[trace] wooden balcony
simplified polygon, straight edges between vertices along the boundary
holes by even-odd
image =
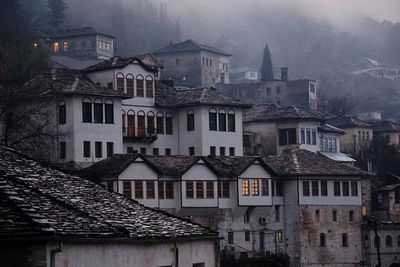
[[[126,127],[124,128],[123,129],[123,136],[124,142],[132,142],[149,143],[153,143],[158,138],[156,129],[155,128],[135,127]]]

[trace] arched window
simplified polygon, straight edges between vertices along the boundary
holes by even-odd
[[[151,76],[147,76],[146,79],[146,97],[149,98],[153,98],[154,96],[154,82],[152,77]]]
[[[126,81],[127,95],[132,96],[134,96],[134,76],[132,74],[128,74],[126,77]]]
[[[320,236],[320,247],[326,247],[326,235],[323,233],[321,233]]]
[[[222,109],[219,109],[218,113],[219,131],[226,131],[226,113],[225,109],[221,108]]]
[[[386,246],[387,247],[393,247],[393,241],[391,236],[389,235],[387,235],[385,240]]]
[[[234,132],[236,131],[235,127],[236,129],[235,115],[235,111],[231,109],[228,112],[228,131],[230,132]]]
[[[94,104],[94,123],[103,123],[103,101],[100,99],[95,99]]]
[[[122,110],[122,130],[125,135],[126,132],[126,114],[124,110]]]
[[[367,248],[365,249],[369,248],[369,236],[368,235],[364,235],[364,248]]]
[[[85,123],[92,123],[92,102],[90,98],[84,98],[82,101],[82,121]]]
[[[348,235],[345,233],[343,233],[342,236],[342,247],[348,247]]]
[[[124,93],[124,75],[122,73],[118,73],[116,77],[117,83],[117,91],[121,93]]]
[[[194,131],[195,127],[195,119],[193,110],[188,110],[187,115],[187,131]]]
[[[374,239],[374,246],[375,248],[379,246],[380,248],[381,246],[381,241],[380,236],[375,236]]]
[[[138,126],[137,124],[138,132],[138,136],[141,137],[145,137],[145,113],[143,111],[139,111],[137,114]]]
[[[58,110],[59,124],[66,124],[66,103],[64,101],[60,101],[59,103]]]
[[[111,99],[107,99],[105,102],[105,123],[108,124],[113,124],[114,122],[114,108],[113,101]]]
[[[167,113],[166,114],[166,134],[168,135],[172,135],[173,133],[173,117],[171,113],[169,112]]]
[[[213,108],[210,108],[209,113],[209,130],[212,131],[217,131],[217,110]]]
[[[157,127],[157,133],[160,134],[164,134],[164,116],[162,112],[158,112],[157,115],[157,121],[156,119]]]
[[[155,134],[155,116],[153,112],[151,111],[147,113],[147,132],[150,136],[151,135]]]
[[[135,114],[133,110],[129,110],[127,113],[127,136],[130,137],[134,137],[135,135]]]
[[[136,96],[139,97],[144,97],[144,79],[142,75],[138,75],[136,78]]]

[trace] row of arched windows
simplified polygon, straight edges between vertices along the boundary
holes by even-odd
[[[141,110],[136,113],[132,110],[128,110],[126,113],[123,109],[122,114],[122,122],[123,132],[125,136],[132,137],[143,137],[147,135],[162,134],[173,135],[173,118],[172,113],[168,112],[164,115],[164,112],[157,112],[156,114],[152,111],[147,112],[147,114]]]
[[[235,112],[233,109],[229,109],[227,113],[224,108],[220,108],[217,112],[217,108],[210,108],[209,113],[209,130],[212,131],[223,131],[234,132],[236,131]]]
[[[154,80],[152,76],[148,75],[145,77],[139,74],[135,77],[131,74],[127,74],[125,78],[123,73],[119,72],[116,76],[116,80],[117,84],[116,88],[118,92],[124,93],[131,96],[151,98],[155,97],[154,96]]]
[[[92,102],[92,98],[86,97],[82,101],[82,121],[85,123],[99,123],[114,124],[114,105],[112,99],[107,99],[104,101],[99,98],[95,98]]]
[[[394,246],[393,241],[393,239],[391,235],[386,235],[385,240],[385,245],[387,248],[391,248]],[[381,247],[381,239],[379,235],[374,237],[374,247],[376,248],[377,246]],[[370,236],[366,235],[364,237],[364,247],[367,248],[369,247],[369,237]],[[400,247],[400,235],[398,235],[397,238],[397,247]]]

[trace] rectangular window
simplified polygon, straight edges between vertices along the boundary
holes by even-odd
[[[107,142],[107,157],[109,157],[113,156],[114,152],[114,143],[112,142]]]
[[[66,159],[66,143],[65,141],[61,141],[60,143],[59,141],[59,158],[62,160]]]
[[[159,155],[159,148],[153,148],[153,155]]]
[[[317,145],[317,137],[316,130],[314,129],[312,129],[312,145]]]
[[[95,142],[95,157],[98,158],[102,158],[102,142]]]
[[[134,153],[134,148],[132,147],[127,147],[127,152],[128,154],[133,153]]]
[[[171,117],[167,116],[166,119],[166,134],[168,135],[172,135],[173,133],[173,119],[171,115]]]
[[[105,123],[108,124],[113,124],[114,122],[114,107],[113,103],[105,103]]]
[[[324,196],[328,196],[327,183],[327,181],[321,181],[321,195]]]
[[[261,182],[261,192],[262,196],[268,196],[269,194],[269,187],[268,180],[264,179],[262,179]]]
[[[191,156],[195,155],[195,148],[194,147],[190,147],[188,148],[189,152],[190,157]]]
[[[92,157],[91,156],[90,141],[84,141],[83,144],[83,157],[88,158]]]
[[[91,102],[83,102],[82,105],[82,119],[84,123],[91,123],[92,121],[92,106]]]
[[[196,198],[199,199],[203,199],[204,197],[204,185],[203,181],[197,181],[196,184]]]
[[[235,132],[236,128],[235,130],[236,127],[235,124],[236,126],[235,119],[235,114],[228,114],[228,131],[231,132]]]
[[[187,116],[187,131],[194,131],[195,127],[194,118],[194,113],[192,112],[190,113],[188,113]]]
[[[305,144],[306,143],[305,140],[305,129],[303,128],[301,128],[301,144]]]
[[[354,222],[354,211],[349,211],[349,222]]]
[[[320,222],[320,210],[318,209],[316,210],[315,211],[315,222],[318,223]]]
[[[95,101],[94,106],[94,123],[103,123],[103,103],[96,103]]]
[[[311,142],[311,133],[310,129],[306,129],[306,144],[309,144],[310,146]]]
[[[124,181],[123,184],[123,195],[125,195],[125,196],[130,198],[132,197],[131,182],[129,181]]]
[[[217,131],[217,113],[215,112],[209,112],[209,130],[212,131]]]
[[[146,80],[146,97],[148,98],[152,98],[154,97],[153,90],[153,80]]]
[[[276,205],[275,207],[274,205],[275,217],[275,221],[278,222],[280,221],[280,206]]]
[[[358,182],[354,181],[356,182],[351,182],[351,195],[354,196],[358,196]]]
[[[319,196],[319,182],[317,181],[312,181],[312,196]]]
[[[309,181],[304,181],[302,182],[303,196],[310,196],[310,190]]]
[[[191,199],[195,198],[194,197],[194,190],[193,183],[195,182],[190,181],[186,181],[186,198]]]
[[[332,221],[335,222],[337,221],[337,211],[336,210],[332,210]]]
[[[248,179],[243,179],[242,182],[242,196],[249,196],[250,194],[250,183]]]
[[[165,155],[171,155],[171,149],[169,148],[165,148]]]
[[[226,115],[225,113],[221,113],[221,111],[218,115],[219,123],[219,131],[226,131]]]
[[[235,147],[229,147],[229,156],[235,156]]]
[[[225,147],[220,147],[220,156],[225,156]]]
[[[135,199],[143,199],[143,181],[134,181],[135,191]]]
[[[158,116],[157,114],[156,124],[157,122],[157,133],[160,134],[164,134],[164,117],[162,116]]]
[[[208,199],[210,199],[214,198],[214,182],[210,181],[207,181],[206,184],[206,195]]]
[[[136,96],[139,97],[144,97],[144,81],[142,77],[140,77],[136,79]]]
[[[296,138],[296,130],[295,128],[292,128],[288,129],[279,129],[279,145],[282,146],[286,145],[295,144],[297,143]]]
[[[60,103],[59,106],[59,124],[66,124],[66,104],[64,103]]]
[[[245,236],[245,241],[248,242],[250,241],[250,231],[246,231],[244,232]]]
[[[215,146],[211,146],[210,149],[210,156],[216,156],[216,147]]]
[[[340,182],[336,181],[334,183],[334,196],[340,196],[341,194],[340,186]]]
[[[228,234],[228,242],[229,244],[233,244],[234,242],[234,233],[231,231],[229,231]]]
[[[348,247],[348,236],[345,232],[343,235],[342,233],[342,247]]]
[[[349,182],[345,181],[344,182],[343,180],[342,185],[343,196],[349,196],[350,192],[349,191]]]
[[[165,187],[164,189],[165,184],[164,181],[159,181],[158,184],[158,198],[161,199],[165,199]]]
[[[155,182],[153,181],[146,181],[146,195],[147,199],[154,199],[155,197]]]
[[[230,198],[230,192],[229,181],[220,181],[218,184],[218,197],[221,198]]]
[[[116,78],[117,86],[117,91],[123,94],[124,92],[124,78],[122,77],[118,77]]]
[[[155,120],[154,116],[147,116],[147,132],[150,136],[151,135],[155,134]]]
[[[171,181],[166,181],[165,184],[166,199],[174,199],[174,183]]]
[[[145,147],[141,147],[140,150],[140,154],[146,155],[147,153],[147,149]]]
[[[259,194],[259,180],[257,179],[252,179],[251,182],[251,186],[252,196],[258,196]]]
[[[60,48],[59,47],[59,43],[57,42],[56,41],[53,45],[53,51],[54,53],[58,53]]]
[[[134,79],[132,78],[127,78],[126,80],[127,94],[130,96],[134,96]]]

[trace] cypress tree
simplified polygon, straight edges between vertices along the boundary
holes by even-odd
[[[60,30],[63,24],[65,16],[64,12],[67,7],[67,6],[64,1],[65,0],[47,0],[47,5],[50,11],[49,15],[49,19],[50,25],[53,29],[58,30]]]
[[[261,80],[264,81],[273,81],[273,74],[272,61],[270,51],[268,45],[266,44],[264,51],[262,64],[261,69]]]

